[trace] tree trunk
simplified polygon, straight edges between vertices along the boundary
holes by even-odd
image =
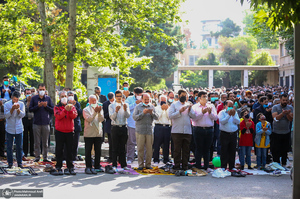
[[[70,0],[69,3],[69,18],[70,22],[69,23],[68,42],[68,50],[67,55],[68,59],[66,73],[66,80],[65,87],[73,89],[73,78],[74,60],[73,62],[75,52],[76,52],[75,38],[76,38],[76,7],[77,0]]]
[[[48,95],[50,96],[53,103],[56,104],[55,83],[54,71],[53,67],[52,58],[52,49],[51,45],[50,36],[46,28],[47,28],[46,15],[45,2],[40,0],[38,3],[38,8],[40,15],[42,28],[42,32],[43,42],[42,49],[45,54],[44,61],[45,59],[45,64],[44,69],[45,77],[46,87],[48,90]]]
[[[225,77],[223,79],[223,86],[227,88],[231,87],[230,86],[230,76],[229,78],[230,72],[225,72]]]

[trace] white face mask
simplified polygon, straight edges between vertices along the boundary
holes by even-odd
[[[39,91],[39,95],[42,96],[46,95],[45,94],[45,91],[41,91],[43,90]]]
[[[67,98],[65,97],[63,98],[61,98],[61,103],[63,104],[67,104]]]
[[[142,100],[141,99],[142,96],[136,96],[137,101],[138,100]]]
[[[97,106],[97,104],[91,104],[91,107],[96,108]]]
[[[68,101],[73,101],[74,99],[74,97],[73,96],[69,96],[68,99]]]

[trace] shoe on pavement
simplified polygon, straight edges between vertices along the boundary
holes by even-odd
[[[76,175],[76,173],[74,169],[75,168],[70,168],[72,169],[69,169],[71,175]]]
[[[206,172],[209,173],[213,172],[213,169],[209,168],[207,168]]]
[[[93,174],[91,170],[91,168],[86,168],[85,170],[85,174]]]
[[[97,174],[97,173],[94,168],[89,169],[91,170],[92,174]]]
[[[23,165],[22,164],[18,164],[19,169],[20,168],[23,168]]]
[[[143,170],[145,168],[141,167],[138,167],[137,170]]]
[[[244,166],[241,166],[240,170],[244,170]],[[249,168],[249,167],[248,166],[248,168]]]
[[[129,170],[131,169],[126,166],[122,168],[125,170]]]
[[[115,167],[112,168],[114,172],[117,172],[117,168]]]
[[[51,175],[58,176],[59,174],[57,170],[56,169],[52,169],[50,172]]]
[[[70,175],[70,171],[67,167],[65,170],[64,168],[64,174],[66,175]]]
[[[253,168],[254,167],[248,166],[248,169],[252,170]]]

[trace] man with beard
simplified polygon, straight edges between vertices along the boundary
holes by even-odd
[[[290,124],[293,120],[293,107],[289,105],[287,105],[288,101],[288,95],[283,93],[280,97],[280,104],[276,105],[273,106],[272,111],[272,115],[274,120],[273,123],[273,132],[272,141],[271,146],[272,144],[273,161],[276,162],[280,163],[280,158],[281,156],[281,160],[282,166],[286,166],[287,157],[287,153],[290,148],[291,144],[290,141],[291,135]]]

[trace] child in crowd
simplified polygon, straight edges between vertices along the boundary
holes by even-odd
[[[239,158],[241,165],[241,170],[244,170],[245,158],[246,155],[246,162],[248,166],[248,169],[252,169],[251,164],[251,151],[253,144],[253,135],[255,128],[254,122],[250,119],[249,112],[247,109],[243,109],[241,112],[242,119],[240,123],[240,129],[241,131],[239,143],[240,149]]]
[[[271,125],[270,123],[266,121],[266,117],[261,113],[260,112],[257,116],[257,117],[259,121],[256,125],[256,129],[255,144],[257,156],[257,168],[262,170],[265,168],[266,162],[267,149],[270,147],[270,134],[272,133],[271,129]]]

